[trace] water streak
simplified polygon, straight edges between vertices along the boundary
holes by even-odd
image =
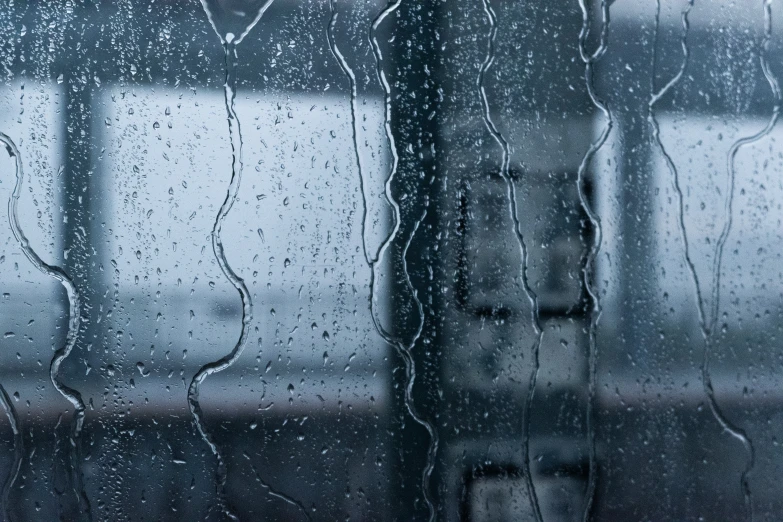
[[[344,73],[348,79],[350,88],[350,99],[352,130],[352,138],[357,167],[359,175],[359,186],[363,201],[362,212],[361,227],[362,247],[366,262],[370,267],[377,259],[377,257],[370,257],[367,246],[366,233],[366,224],[368,208],[367,200],[368,200],[365,190],[365,176],[360,153],[358,139],[358,132],[357,115],[358,111],[357,102],[357,92],[356,77],[353,71],[337,46],[334,36],[334,30],[337,22],[338,14],[335,7],[335,0],[329,0],[331,16],[327,29],[327,39],[329,43],[331,51]]]
[[[251,20],[246,23],[241,32],[237,35],[232,33],[222,34],[219,30],[217,21],[215,15],[209,5],[209,0],[200,0],[203,8],[211,25],[223,44],[231,44],[238,45],[244,39],[260,20],[264,14],[272,4],[274,0],[267,0],[258,10]]]
[[[722,411],[716,400],[709,369],[711,346],[714,338],[719,317],[722,260],[725,244],[731,231],[733,220],[732,208],[735,189],[735,158],[740,148],[758,141],[770,134],[779,118],[783,99],[778,80],[771,71],[768,59],[769,49],[772,37],[772,25],[771,0],[763,0],[764,20],[764,35],[759,56],[762,70],[772,92],[774,101],[771,115],[764,128],[752,135],[738,139],[732,146],[727,155],[728,189],[724,204],[725,222],[717,242],[712,271],[712,303],[708,325],[702,324],[703,333],[705,340],[704,356],[702,366],[702,378],[713,414],[724,430],[742,443],[747,456],[746,465],[740,478],[749,520],[753,520],[752,496],[748,477],[755,465],[755,453],[752,441],[745,431],[731,422]]]
[[[715,399],[708,367],[709,355],[708,347],[709,329],[705,316],[703,292],[695,266],[690,254],[690,246],[684,220],[685,213],[684,206],[684,196],[679,179],[679,174],[673,159],[664,146],[660,136],[660,128],[654,110],[655,105],[678,83],[684,74],[688,64],[690,54],[687,41],[689,29],[689,23],[688,16],[694,4],[694,0],[689,0],[681,15],[682,32],[681,37],[681,45],[683,56],[680,68],[676,74],[659,90],[655,91],[655,72],[657,68],[657,45],[653,57],[653,85],[651,97],[648,106],[648,120],[651,124],[654,141],[661,151],[668,168],[672,176],[672,187],[677,196],[678,212],[678,225],[681,241],[683,245],[685,263],[694,286],[700,327],[705,341],[704,357],[702,365],[702,380],[705,393],[708,398],[712,414],[724,429],[735,434],[739,433],[732,428],[721,412]],[[655,38],[656,44],[658,39],[660,20],[660,0],[657,1]]]
[[[74,411],[70,425],[70,481],[81,512],[92,520],[91,506],[84,487],[81,466],[81,435],[85,413],[85,405],[80,393],[64,384],[59,378],[60,366],[71,353],[76,343],[80,326],[80,295],[70,276],[60,267],[50,265],[43,261],[33,249],[23,232],[18,216],[18,202],[20,198],[24,174],[21,157],[18,149],[9,136],[0,131],[0,143],[4,144],[10,155],[14,157],[16,172],[16,184],[8,204],[9,221],[13,234],[25,256],[39,271],[59,281],[65,289],[69,303],[69,315],[68,328],[64,345],[55,351],[50,366],[50,380],[57,391],[73,405]],[[5,485],[10,488],[14,482]],[[18,427],[18,417],[16,423]]]
[[[8,509],[8,500],[20,470],[24,453],[24,441],[20,427],[20,423],[17,412],[5,388],[0,383],[0,400],[9,422],[14,438],[14,459],[3,484],[0,509],[4,516],[4,520],[10,521],[11,519]]]
[[[400,207],[391,192],[391,185],[396,174],[399,163],[399,157],[391,126],[391,89],[386,77],[383,67],[383,56],[377,37],[377,32],[380,25],[388,16],[399,8],[402,0],[394,0],[389,2],[385,8],[381,10],[371,24],[369,37],[376,63],[376,71],[378,79],[384,91],[385,119],[384,123],[386,136],[392,157],[392,163],[389,174],[385,182],[385,196],[388,203],[393,207],[393,228],[386,240],[382,243],[373,259],[373,282],[375,277],[375,267],[380,264],[384,254],[399,232],[400,224]],[[371,291],[371,305],[374,310],[375,298]]]
[[[408,271],[406,258],[408,249],[426,213],[417,221],[403,249],[402,262],[407,286],[412,293],[420,318],[419,325],[411,341],[407,344],[400,339],[396,338],[382,326],[377,314],[375,288],[377,287],[376,280],[379,276],[377,268],[382,264],[386,251],[398,235],[401,223],[400,208],[391,191],[391,186],[398,168],[399,157],[391,126],[391,90],[383,68],[383,55],[377,37],[378,28],[385,19],[399,8],[402,0],[392,0],[381,10],[371,23],[369,38],[376,63],[376,74],[384,92],[386,136],[392,158],[392,163],[389,174],[385,182],[385,198],[393,210],[393,227],[391,232],[381,244],[373,257],[366,256],[372,273],[370,281],[370,312],[375,329],[384,341],[393,347],[404,361],[406,373],[405,404],[410,416],[428,432],[430,439],[426,464],[422,474],[422,493],[429,512],[429,522],[436,520],[436,510],[430,494],[430,480],[434,467],[439,445],[438,433],[434,425],[419,414],[414,404],[412,393],[416,375],[412,350],[422,333],[424,324],[424,314],[423,307],[412,284]]]
[[[420,319],[419,324],[412,339],[408,345],[393,336],[383,328],[373,314],[373,320],[376,330],[387,343],[394,347],[404,362],[406,375],[406,383],[404,400],[406,408],[410,416],[428,432],[430,439],[426,463],[422,473],[422,493],[429,512],[429,522],[434,522],[436,518],[435,507],[431,497],[430,488],[430,482],[439,446],[439,438],[436,428],[433,423],[427,420],[418,412],[413,400],[413,389],[416,377],[415,363],[413,359],[412,351],[421,335],[424,327],[424,313],[423,306],[411,281],[407,265],[407,253],[411,243],[421,223],[426,215],[426,209],[422,215],[415,223],[412,231],[404,247],[402,255],[403,271],[405,275],[406,283],[412,292],[414,300]]]
[[[263,479],[255,465],[251,462],[250,465],[256,479],[261,485],[261,486],[267,490],[269,495],[297,508],[302,512],[308,521],[312,521],[312,517],[303,504],[299,501],[273,488],[268,482]],[[248,461],[251,461],[250,457],[245,451],[243,454]]]
[[[530,379],[523,411],[523,435],[522,439],[523,471],[535,519],[541,521],[542,517],[531,470],[529,451],[530,425],[530,412],[540,366],[539,357],[543,333],[540,323],[538,299],[530,284],[527,272],[528,264],[528,250],[523,234],[519,217],[515,184],[510,175],[510,145],[496,126],[491,116],[489,104],[484,84],[487,72],[494,63],[496,53],[497,15],[488,0],[482,0],[484,10],[490,25],[487,46],[487,54],[478,74],[477,85],[483,111],[483,119],[486,127],[502,150],[502,160],[500,174],[506,184],[508,199],[508,209],[513,224],[515,237],[521,254],[521,268],[523,289],[531,305],[532,321],[536,337],[533,347],[533,368]]]
[[[672,187],[677,196],[678,212],[678,226],[684,252],[684,259],[695,289],[699,320],[703,333],[706,326],[703,295],[695,265],[690,255],[690,246],[684,221],[684,194],[679,181],[679,174],[673,159],[664,146],[660,136],[660,128],[654,109],[656,104],[679,82],[686,70],[690,55],[687,41],[689,29],[689,23],[688,16],[694,4],[694,0],[690,0],[681,15],[682,30],[681,39],[681,45],[683,56],[680,68],[676,74],[659,90],[655,91],[655,71],[657,67],[657,46],[656,44],[653,59],[652,93],[648,106],[648,120],[652,128],[652,137],[662,154],[669,170],[672,175]],[[660,19],[660,0],[657,2],[655,39],[657,45]]]
[[[589,520],[595,493],[597,471],[595,421],[594,405],[596,392],[598,349],[596,339],[597,326],[602,310],[599,297],[592,284],[592,274],[594,262],[602,243],[602,232],[600,219],[589,202],[585,190],[585,179],[590,162],[606,141],[613,127],[613,119],[606,102],[600,99],[595,92],[594,72],[593,65],[603,57],[607,50],[610,23],[609,0],[601,0],[602,22],[598,48],[590,55],[587,50],[587,41],[590,31],[591,18],[584,0],[578,0],[582,15],[583,24],[579,36],[579,52],[585,67],[584,77],[588,95],[592,103],[604,116],[606,123],[598,138],[590,145],[578,169],[577,186],[581,205],[591,224],[593,235],[593,241],[583,261],[582,268],[583,279],[589,300],[592,306],[588,338],[589,344],[587,426],[588,433],[589,473],[583,516],[584,522]]]
[[[678,224],[681,240],[683,244],[685,262],[695,287],[700,324],[705,325],[702,292],[694,262],[690,256],[690,247],[684,221],[684,195],[680,184],[678,171],[672,158],[664,146],[660,136],[660,127],[655,114],[655,106],[682,78],[688,65],[690,54],[688,44],[689,23],[688,16],[694,4],[694,0],[689,0],[681,15],[682,32],[681,37],[681,45],[683,56],[679,70],[660,90],[655,90],[655,72],[657,68],[657,47],[660,19],[660,0],[657,0],[653,62],[652,87],[651,97],[648,106],[648,120],[651,126],[653,139],[660,150],[671,174],[672,187],[677,196],[678,210]]]
[[[250,294],[244,280],[235,273],[227,261],[221,236],[223,221],[231,209],[238,196],[242,172],[242,138],[240,124],[234,107],[237,81],[237,56],[235,44],[225,42],[225,74],[224,91],[230,140],[232,151],[232,173],[226,196],[216,216],[211,235],[214,255],[223,273],[240,295],[242,306],[241,332],[239,338],[230,353],[217,360],[206,364],[194,375],[188,390],[188,399],[190,410],[200,435],[210,448],[217,460],[218,465],[216,474],[218,493],[221,499],[224,514],[233,520],[239,520],[225,500],[225,489],[227,478],[226,462],[220,450],[207,429],[203,419],[203,413],[199,400],[200,386],[208,376],[222,371],[232,366],[241,355],[249,335],[252,318],[252,303]]]

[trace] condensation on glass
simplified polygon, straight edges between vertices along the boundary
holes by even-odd
[[[521,2],[516,0],[0,0],[0,199],[8,203],[0,247],[0,520],[125,521],[489,521],[781,520],[783,365],[783,128],[780,123],[783,7],[776,0],[722,0]]]

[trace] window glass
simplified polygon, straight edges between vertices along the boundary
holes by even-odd
[[[435,0],[0,0],[0,200],[8,201],[0,247],[0,520],[324,520],[400,521],[779,520],[781,328],[782,160],[779,5],[772,0],[589,1]]]

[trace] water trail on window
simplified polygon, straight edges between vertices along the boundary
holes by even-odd
[[[279,491],[272,487],[272,485],[262,478],[256,466],[252,463],[250,455],[243,451],[243,456],[250,462],[250,466],[258,483],[268,492],[269,496],[276,498],[290,505],[294,506],[301,511],[307,520],[311,521],[312,517],[303,504],[299,501],[282,492]]]
[[[411,281],[407,265],[407,252],[414,237],[426,215],[426,209],[422,215],[414,224],[413,229],[404,246],[402,256],[402,265],[406,283],[412,292],[413,297],[420,320],[414,335],[408,344],[386,331],[375,314],[371,314],[375,329],[384,340],[395,349],[404,362],[406,380],[404,398],[405,407],[412,418],[427,431],[430,438],[426,463],[422,473],[422,494],[428,508],[429,516],[428,521],[433,522],[436,518],[436,510],[432,500],[429,486],[439,445],[439,439],[437,431],[433,423],[427,420],[418,412],[413,399],[413,387],[415,383],[416,375],[415,363],[412,355],[412,351],[421,335],[424,327],[424,313],[423,306]]]
[[[411,243],[421,223],[426,216],[426,209],[422,215],[415,223],[411,234],[404,247],[402,255],[402,262],[406,283],[412,291],[420,321],[416,331],[410,343],[406,346],[402,340],[395,340],[387,333],[383,331],[380,325],[376,320],[376,326],[389,344],[393,345],[404,362],[406,379],[405,396],[405,404],[410,416],[428,431],[430,439],[425,467],[422,473],[422,492],[429,511],[429,521],[434,522],[436,518],[436,512],[429,488],[431,476],[434,469],[439,443],[438,434],[434,424],[423,418],[415,406],[412,394],[416,376],[416,371],[412,351],[421,335],[424,327],[424,315],[423,306],[411,281],[407,265],[407,253]]]
[[[62,363],[72,352],[78,337],[80,325],[80,295],[72,279],[63,269],[45,263],[32,248],[23,232],[18,216],[18,202],[20,198],[24,174],[21,157],[17,147],[10,137],[0,131],[0,143],[4,144],[10,155],[14,157],[16,173],[16,183],[9,204],[9,221],[13,234],[25,256],[39,271],[59,281],[65,289],[69,303],[69,318],[65,344],[56,350],[50,364],[50,379],[55,389],[75,408],[70,424],[69,464],[70,468],[69,479],[80,510],[92,521],[91,506],[84,487],[81,466],[81,437],[85,413],[85,404],[80,393],[60,381],[59,374]],[[21,465],[22,452],[20,447],[10,475],[3,492],[3,502],[7,497],[7,490],[12,486]],[[7,410],[8,414],[14,417],[16,445],[20,444],[22,440],[18,417]]]
[[[363,251],[366,262],[371,269],[378,257],[370,257],[367,246],[366,231],[366,225],[368,204],[365,189],[366,184],[364,171],[359,150],[357,122],[357,93],[356,76],[335,42],[334,31],[337,22],[338,14],[335,4],[335,0],[329,0],[331,17],[327,27],[327,37],[331,51],[349,81],[350,93],[350,102],[353,145],[359,177],[359,186],[362,198],[361,238]]]
[[[391,232],[381,244],[374,257],[373,272],[371,279],[371,304],[372,314],[375,321],[375,310],[376,298],[373,292],[376,273],[375,267],[380,263],[384,254],[399,232],[400,224],[400,207],[391,192],[391,185],[396,174],[399,162],[399,157],[391,126],[391,90],[383,66],[383,55],[377,37],[378,28],[385,18],[398,9],[402,0],[395,0],[388,3],[384,9],[380,11],[371,24],[369,37],[376,63],[376,72],[380,83],[384,91],[384,124],[386,136],[392,158],[392,162],[389,174],[385,182],[385,196],[388,203],[393,207],[393,227]]]
[[[429,484],[435,464],[439,443],[438,435],[434,425],[419,414],[413,402],[412,391],[416,376],[415,364],[412,355],[412,351],[422,332],[424,324],[424,316],[423,307],[412,284],[407,267],[406,257],[408,249],[426,213],[416,222],[403,250],[402,261],[406,284],[412,293],[420,319],[418,328],[410,342],[406,344],[402,339],[396,338],[381,325],[378,315],[376,289],[379,276],[378,266],[382,264],[386,252],[397,236],[400,228],[400,207],[391,192],[391,185],[397,172],[399,157],[391,126],[391,89],[386,77],[383,66],[383,56],[377,36],[378,28],[385,19],[399,8],[402,0],[395,0],[390,2],[380,11],[371,24],[369,37],[376,63],[376,71],[378,79],[384,91],[385,112],[384,121],[386,136],[392,158],[392,163],[389,174],[385,182],[385,196],[393,211],[393,227],[391,232],[381,244],[373,258],[368,257],[372,271],[370,283],[370,305],[372,321],[377,332],[386,342],[394,348],[404,361],[406,373],[405,406],[410,416],[428,432],[430,439],[425,467],[422,473],[422,494],[428,509],[430,522],[436,520],[436,511],[431,496]]]
[[[227,479],[227,472],[225,460],[220,450],[205,426],[203,419],[203,413],[199,400],[200,386],[208,376],[229,368],[240,356],[248,338],[252,316],[252,303],[249,291],[243,279],[236,274],[227,262],[221,235],[223,221],[237,198],[242,174],[242,139],[239,124],[234,107],[234,101],[236,90],[236,80],[237,58],[235,44],[225,43],[226,74],[224,87],[232,154],[232,175],[226,197],[217,214],[211,235],[214,255],[221,269],[226,277],[239,293],[242,303],[242,324],[239,339],[229,354],[217,360],[206,364],[194,375],[188,390],[188,398],[190,409],[201,437],[209,446],[217,460],[217,483],[225,515],[234,520],[239,520],[226,503],[225,496],[225,487]]]
[[[510,148],[508,142],[496,126],[491,116],[488,100],[484,84],[486,75],[494,62],[496,53],[497,15],[488,0],[482,0],[484,10],[490,26],[487,44],[487,54],[481,66],[477,80],[478,89],[483,111],[484,124],[502,151],[502,156],[500,174],[506,184],[508,203],[508,208],[521,257],[521,272],[523,289],[532,307],[532,321],[536,339],[533,346],[533,368],[530,378],[522,416],[523,424],[522,450],[523,456],[523,471],[533,512],[537,521],[543,520],[532,477],[529,454],[530,424],[530,410],[540,367],[539,355],[543,334],[539,318],[539,311],[537,295],[531,288],[527,274],[528,260],[528,249],[521,229],[515,185],[510,173]]]
[[[719,315],[722,260],[725,244],[731,231],[733,216],[733,201],[735,189],[735,158],[740,148],[758,141],[768,135],[776,124],[780,114],[782,98],[778,80],[771,71],[768,59],[769,49],[772,36],[772,25],[771,0],[763,0],[764,20],[764,36],[761,43],[760,60],[762,70],[772,92],[774,101],[771,115],[765,127],[755,134],[738,139],[729,150],[727,157],[728,189],[724,205],[725,222],[717,242],[712,272],[712,303],[708,324],[701,324],[705,341],[702,368],[702,378],[712,413],[725,431],[741,442],[746,453],[746,465],[741,475],[740,480],[749,520],[753,520],[752,494],[748,478],[754,466],[755,460],[755,453],[752,440],[744,430],[730,421],[724,414],[716,400],[709,369],[711,350],[715,337]]]
[[[11,521],[8,509],[8,499],[19,474],[24,454],[24,441],[20,427],[20,423],[17,412],[5,388],[0,383],[0,401],[8,419],[14,438],[14,459],[3,484],[2,491],[2,497],[0,497],[0,511],[3,515],[5,520]]]
[[[590,162],[606,141],[613,127],[613,118],[606,102],[600,99],[595,92],[594,71],[594,64],[603,57],[607,50],[610,23],[609,0],[601,0],[602,22],[598,48],[591,54],[587,51],[587,39],[589,35],[591,16],[584,0],[578,0],[582,13],[582,27],[579,34],[579,50],[581,59],[585,66],[584,73],[585,82],[589,98],[607,121],[597,139],[592,143],[582,160],[578,169],[577,182],[580,203],[590,222],[592,228],[593,240],[583,261],[582,268],[583,279],[591,307],[589,332],[588,393],[587,418],[589,465],[589,474],[583,514],[584,522],[589,520],[595,494],[597,473],[595,419],[594,405],[596,392],[598,350],[596,340],[596,332],[601,313],[601,305],[599,297],[592,283],[592,274],[594,262],[601,245],[602,233],[600,218],[594,211],[585,191],[585,179]]]
[[[677,197],[678,226],[683,247],[685,263],[694,286],[700,327],[706,344],[709,333],[705,315],[703,294],[695,265],[690,255],[690,246],[685,224],[685,213],[684,196],[680,183],[678,170],[672,158],[665,148],[660,136],[660,128],[655,113],[655,105],[680,81],[686,70],[690,55],[688,44],[689,21],[688,17],[694,5],[694,0],[689,0],[681,15],[682,32],[681,37],[681,44],[683,56],[679,71],[659,90],[655,91],[655,72],[657,68],[657,42],[659,34],[661,2],[658,0],[656,7],[655,34],[655,43],[653,53],[652,93],[648,106],[648,120],[652,128],[652,137],[662,154],[666,164],[671,174],[672,187]],[[708,368],[708,349],[705,343],[704,358],[702,369],[702,379],[704,390],[708,398],[713,415],[723,428],[728,430],[728,424],[718,408],[715,400]]]
[[[671,175],[672,188],[677,196],[678,212],[678,224],[686,265],[695,288],[699,320],[702,327],[705,323],[703,296],[695,265],[690,255],[690,247],[684,221],[684,195],[680,183],[678,170],[672,158],[664,146],[660,136],[660,128],[655,113],[655,106],[682,78],[687,68],[690,55],[688,44],[688,35],[690,26],[688,16],[694,4],[694,0],[690,0],[681,13],[681,22],[682,26],[681,43],[683,56],[679,70],[660,90],[655,90],[655,72],[657,68],[657,43],[659,32],[661,2],[657,0],[655,26],[655,42],[653,48],[652,90],[650,100],[648,104],[648,120],[652,128],[652,136],[655,143],[660,149]]]
[[[252,318],[252,303],[249,291],[243,279],[233,271],[226,258],[221,234],[223,222],[230,211],[239,194],[242,172],[242,137],[240,123],[235,110],[235,100],[237,85],[238,58],[236,48],[241,41],[257,23],[271,4],[271,0],[262,5],[256,14],[237,36],[231,32],[222,33],[216,25],[215,16],[206,0],[202,0],[202,5],[213,28],[223,43],[225,54],[225,71],[224,96],[232,155],[231,176],[226,196],[216,216],[211,235],[214,256],[223,273],[240,295],[242,307],[241,329],[239,338],[231,351],[221,359],[203,365],[194,376],[188,389],[188,401],[190,410],[199,433],[217,459],[217,469],[216,473],[218,493],[224,514],[233,520],[239,520],[225,499],[225,488],[227,480],[227,471],[225,459],[203,421],[203,411],[199,402],[200,386],[208,376],[222,371],[230,367],[241,355],[249,335]]]

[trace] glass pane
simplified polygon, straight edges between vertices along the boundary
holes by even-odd
[[[588,0],[548,3],[511,1],[195,0],[56,1],[0,0],[0,199],[8,202],[6,226],[0,228],[0,520],[197,520],[538,521],[779,519],[780,354],[783,211],[779,6],[773,0],[644,2]]]

